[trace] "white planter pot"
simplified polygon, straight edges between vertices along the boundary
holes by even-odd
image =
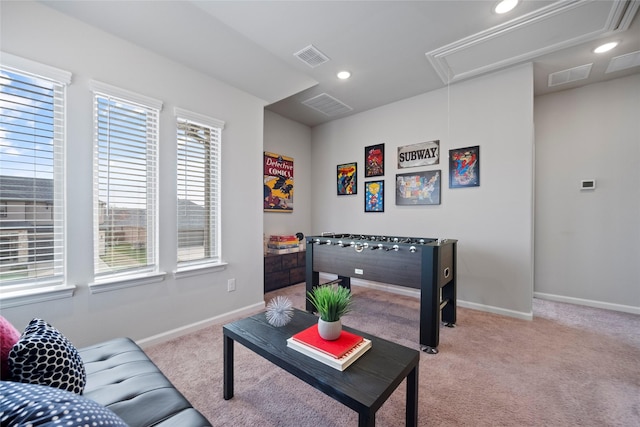
[[[335,340],[339,338],[342,330],[342,326],[340,320],[333,322],[327,322],[320,319],[318,321],[318,330],[320,337],[326,340]]]

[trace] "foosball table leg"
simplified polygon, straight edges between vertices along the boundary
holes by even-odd
[[[438,353],[438,349],[435,347],[427,346],[423,346],[422,349],[422,351],[427,353],[428,354],[436,354]]]

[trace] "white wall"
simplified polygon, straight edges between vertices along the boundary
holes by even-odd
[[[640,169],[637,164],[640,157],[640,73],[627,77],[535,98],[536,161],[535,226],[535,290],[536,296],[631,312],[640,313]],[[579,186],[582,179],[596,179],[597,185],[594,191],[580,191]]]
[[[313,128],[311,150],[313,160],[312,175],[312,225],[314,234],[329,231],[340,233],[386,234],[458,239],[458,298],[469,306],[525,318],[531,318],[533,285],[533,110],[532,65],[526,64],[391,104],[363,113]],[[440,169],[444,177],[440,206],[395,206],[395,174],[413,171]],[[385,213],[364,213],[363,168],[364,146],[385,143]],[[448,189],[448,149],[480,145],[480,186],[474,188]],[[436,139],[440,140],[441,160],[438,166],[397,170],[397,147]],[[336,164],[358,161],[358,194],[353,196],[336,196]]]
[[[289,213],[281,212],[264,212],[264,233],[268,236],[272,234],[293,234],[300,232],[306,235],[311,231],[311,203],[312,193],[310,173],[312,167],[310,149],[311,131],[309,127],[286,118],[265,109],[264,128],[264,150],[294,158],[294,211]]]
[[[73,80],[68,89],[67,192],[67,282],[78,287],[72,298],[2,309],[2,313],[20,329],[34,316],[42,317],[60,329],[76,344],[81,346],[115,336],[128,335],[135,339],[145,338],[255,304],[263,304],[262,222],[262,165],[263,101],[63,15],[39,3],[29,2],[2,2],[1,30],[2,49],[6,52],[73,72]],[[87,284],[93,280],[92,237],[92,95],[87,84],[91,78],[164,101],[160,119],[159,180],[160,269],[169,273],[163,282],[97,294],[90,294]],[[176,183],[176,138],[173,110],[175,106],[223,120],[227,123],[222,137],[222,228],[223,259],[230,264],[223,272],[176,279],[170,274],[176,268]],[[226,291],[228,278],[237,278],[237,290],[230,293]]]

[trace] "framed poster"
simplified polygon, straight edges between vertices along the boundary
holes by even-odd
[[[462,148],[449,150],[449,188],[475,187],[480,185],[480,167],[479,146]]]
[[[440,205],[441,196],[441,170],[435,170],[433,171],[427,171],[411,173],[396,174],[396,205]]]
[[[439,164],[440,152],[439,153],[440,144],[440,140],[436,140],[398,147],[398,169]]]
[[[349,163],[337,165],[337,195],[353,195],[357,194],[357,162],[352,162],[354,163]]]
[[[365,148],[365,177],[369,177],[384,176],[384,144],[378,144],[366,147]]]
[[[264,212],[293,212],[293,158],[288,157],[268,152],[264,152],[264,180],[263,184],[264,194]]]
[[[384,212],[384,181],[383,180],[379,181],[375,181],[365,182],[365,201],[364,212]]]

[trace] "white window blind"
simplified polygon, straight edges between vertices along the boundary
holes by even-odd
[[[176,108],[177,124],[177,252],[178,269],[188,266],[207,263],[217,263],[221,261],[220,250],[220,154],[221,134],[224,124],[223,122]]]
[[[15,285],[32,286],[59,284],[64,280],[64,154],[66,86],[71,80],[71,73],[7,54],[2,53],[3,64],[0,68],[0,282],[3,287]]]
[[[157,159],[159,102],[152,100],[145,105],[138,100],[146,101],[144,97],[98,83],[92,82],[94,90],[94,265],[96,278],[108,278],[113,275],[132,274],[157,271]],[[128,98],[113,96],[114,91]]]

